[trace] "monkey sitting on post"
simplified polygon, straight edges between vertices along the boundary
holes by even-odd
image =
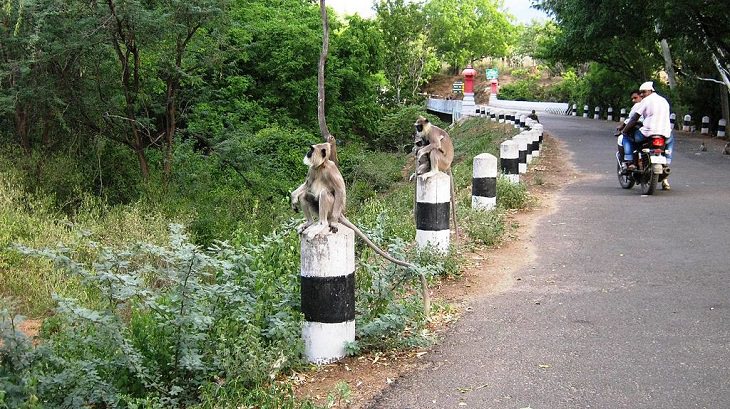
[[[326,142],[311,146],[303,161],[309,168],[307,178],[298,188],[291,193],[291,205],[293,210],[298,211],[301,206],[307,221],[298,227],[298,232],[305,235],[310,239],[318,235],[337,232],[336,224],[340,223],[350,228],[370,247],[379,255],[396,264],[407,267],[414,268],[412,264],[396,259],[376,245],[363,233],[343,215],[345,209],[346,197],[345,182],[337,166],[330,160],[331,150],[331,144]],[[318,215],[318,222],[314,222],[314,215]]]
[[[423,140],[424,145],[417,150],[416,154],[417,164],[417,174],[426,179],[427,179],[439,172],[449,173],[454,156],[454,150],[452,140],[446,131],[432,124],[424,116],[419,116],[415,124],[416,132],[416,136]],[[418,170],[426,167],[422,166],[423,157],[428,155],[430,166],[429,172],[420,174]]]
[[[410,180],[417,176],[427,179],[439,172],[443,172],[448,174],[450,178],[450,187],[452,216],[457,239],[458,239],[458,227],[456,219],[455,188],[453,175],[451,170],[451,166],[454,156],[453,142],[446,131],[430,123],[428,119],[420,115],[414,124],[416,131],[414,138],[414,152],[416,156],[416,172],[411,176]]]

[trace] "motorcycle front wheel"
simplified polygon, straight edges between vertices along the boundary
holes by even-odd
[[[658,174],[654,172],[652,166],[648,163],[648,156],[643,163],[649,164],[643,170],[641,174],[640,179],[641,193],[644,195],[652,195],[655,191],[659,176]]]
[[[629,173],[622,173],[622,169],[620,165],[617,162],[617,173],[618,179],[620,186],[624,189],[630,189],[634,186],[635,182],[634,180]]]

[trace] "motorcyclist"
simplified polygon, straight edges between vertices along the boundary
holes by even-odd
[[[631,100],[633,104],[628,115],[624,121],[616,128],[616,132],[613,136],[617,136],[617,143],[619,155],[620,159],[624,157],[624,148],[623,144],[624,134],[623,132],[630,133],[634,131],[625,128],[626,125],[633,116],[639,103],[642,99],[639,89],[635,89],[630,92]],[[638,119],[640,120],[636,122],[634,126],[642,127],[641,118]]]
[[[655,93],[653,82],[649,81],[643,83],[639,88],[640,94],[643,99],[636,107],[636,109],[629,119],[624,128],[625,129],[623,141],[624,149],[624,158],[626,167],[629,171],[635,169],[633,162],[633,149],[634,143],[640,144],[648,137],[655,135],[660,135],[664,137],[666,142],[665,149],[667,164],[671,163],[673,147],[674,142],[671,133],[672,129],[670,119],[670,110],[669,105],[666,99]],[[669,190],[670,186],[666,177],[662,182],[662,189]],[[641,127],[635,130],[633,130],[640,117],[643,117],[643,123]]]

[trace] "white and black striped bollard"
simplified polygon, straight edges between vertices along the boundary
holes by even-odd
[[[726,120],[724,119],[720,119],[718,122],[718,126],[717,137],[725,137],[726,133]]]
[[[496,110],[494,108],[490,108],[490,113],[491,121],[495,122],[497,121],[497,117]]]
[[[584,105],[583,113],[583,117],[586,118],[588,118],[589,107],[588,105]]]
[[[481,106],[480,109],[480,116],[482,117],[486,117],[487,115],[486,108],[485,106]]]
[[[302,330],[305,356],[309,362],[322,365],[333,362],[346,356],[345,344],[355,341],[355,273],[354,231],[340,224],[336,233],[317,236],[310,240],[301,234],[301,307],[305,319]]]
[[[496,207],[496,196],[497,158],[490,154],[484,153],[476,156],[473,160],[472,198],[472,208],[476,210],[490,210]]]
[[[519,120],[519,128],[524,129],[526,128],[526,116],[524,115],[520,115]]]
[[[600,119],[600,107],[596,106],[594,109],[594,118],[595,120]]]
[[[498,123],[503,123],[505,122],[505,118],[504,111],[499,111],[498,118]]]
[[[710,120],[709,116],[703,116],[702,118],[701,133],[702,135],[706,135],[709,134],[709,130]]]
[[[573,104],[572,109],[572,116],[577,116],[577,104]]]
[[[607,112],[607,121],[613,121],[613,108],[609,106]]]
[[[621,108],[620,113],[619,122],[624,122],[626,118],[626,110],[625,108]]]
[[[529,136],[524,132],[517,135],[512,138],[513,141],[517,142],[518,146],[518,174],[524,174],[527,172],[528,156]]]
[[[670,116],[670,121],[671,129],[676,129],[675,126],[676,119],[676,115],[675,113],[671,113]]]
[[[517,142],[510,140],[501,143],[500,148],[500,166],[503,176],[513,183],[519,183],[519,146]]]
[[[416,193],[417,197],[416,210],[416,240],[418,248],[432,247],[444,253],[448,251],[450,238],[449,222],[450,210],[450,177],[443,172],[439,172],[425,180],[419,176],[417,180]]]
[[[691,115],[688,114],[684,116],[683,121],[683,125],[682,130],[686,132],[688,132],[690,131],[691,123]]]

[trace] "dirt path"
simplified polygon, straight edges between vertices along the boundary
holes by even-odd
[[[537,220],[555,211],[558,191],[568,181],[576,179],[577,175],[570,166],[566,168],[563,161],[558,161],[559,153],[564,158],[567,154],[559,141],[546,134],[545,143],[541,146],[540,157],[523,178],[536,203],[527,210],[512,212],[509,216],[509,222],[514,226],[505,242],[494,248],[483,248],[463,255],[466,262],[462,267],[462,276],[453,280],[445,280],[433,289],[433,299],[446,301],[454,307],[453,311],[443,312],[432,319],[432,329],[442,337],[463,311],[468,311],[471,301],[498,293],[510,287],[514,282],[513,272],[536,258],[531,241]],[[345,359],[335,364],[322,366],[310,372],[294,374],[295,391],[298,396],[311,398],[321,404],[327,403],[328,394],[334,398],[333,407],[346,408],[362,408],[386,386],[400,376],[416,368],[423,356],[428,354],[429,350],[411,350],[384,354],[380,353]],[[345,383],[349,391],[338,399],[336,389]]]

